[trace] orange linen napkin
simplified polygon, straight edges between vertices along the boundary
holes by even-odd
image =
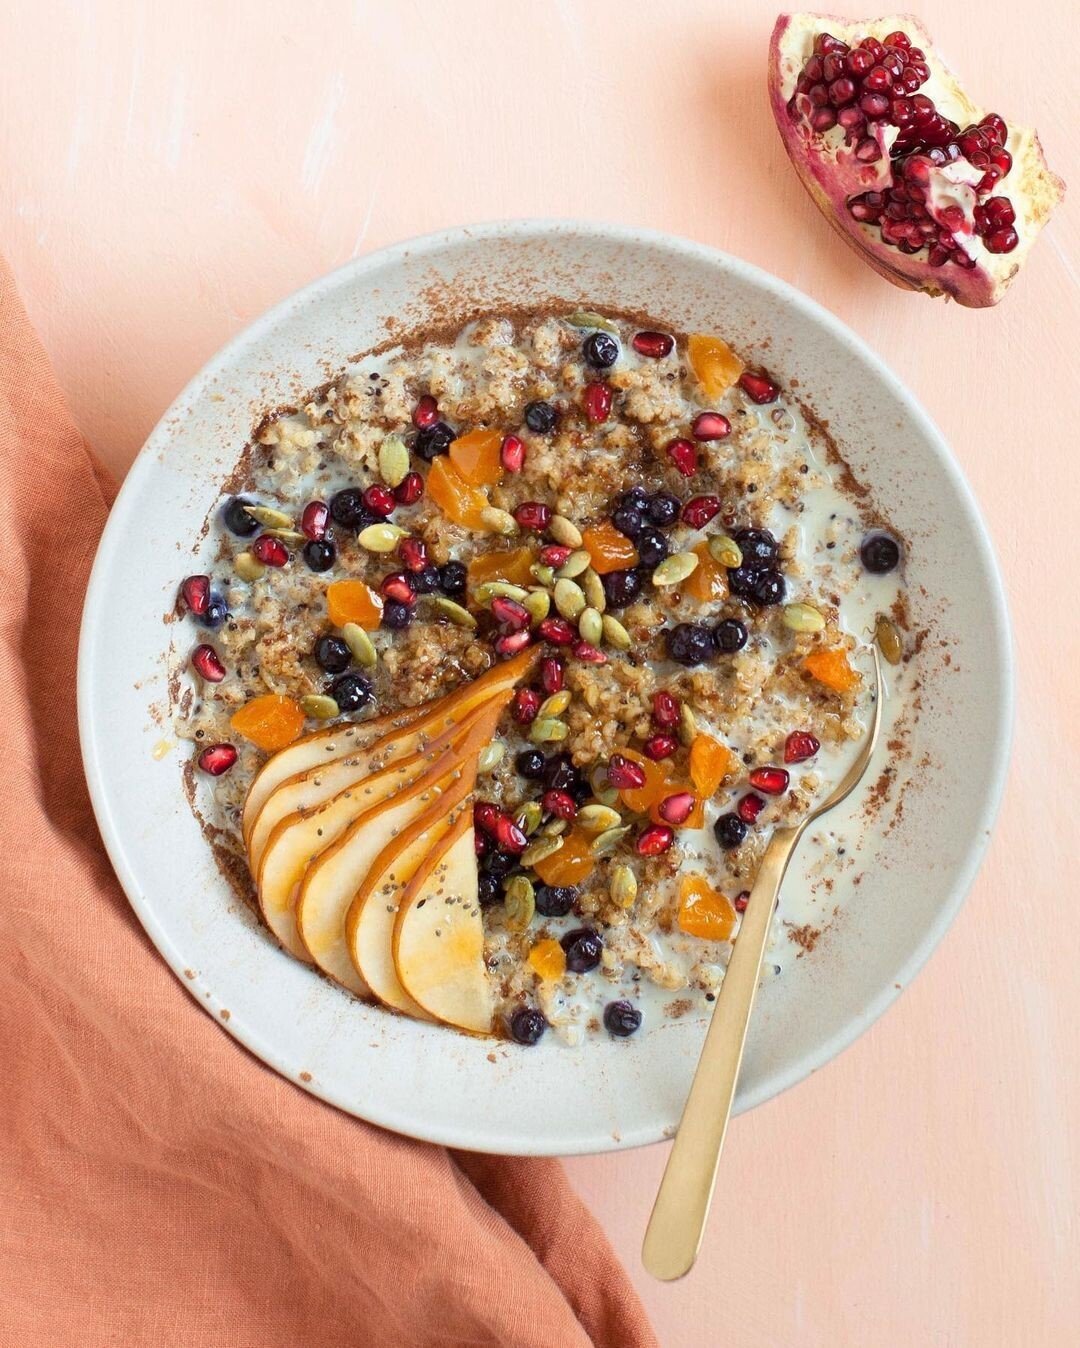
[[[502,1159],[454,1153],[381,1132],[314,1100],[246,1054],[181,989],[132,915],[99,842],[78,757],[75,699],[76,644],[83,590],[113,490],[93,463],[0,261],[0,439],[4,516],[0,547],[0,910],[0,1344],[194,1348],[472,1345],[633,1348],[657,1343],[625,1275],[555,1161]],[[124,595],[115,596],[117,675],[123,677]]]

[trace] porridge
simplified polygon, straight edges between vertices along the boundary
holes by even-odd
[[[749,369],[720,336],[652,331],[610,314],[492,316],[361,359],[301,406],[268,416],[249,447],[244,494],[227,498],[214,525],[220,545],[213,574],[190,576],[181,585],[192,683],[178,710],[178,732],[193,743],[199,810],[281,944],[352,991],[403,1013],[534,1044],[549,1027],[571,1044],[592,1031],[627,1037],[647,1020],[716,995],[771,827],[799,820],[841,774],[868,719],[867,640],[875,637],[889,662],[901,661],[900,545],[822,436],[765,370]]]

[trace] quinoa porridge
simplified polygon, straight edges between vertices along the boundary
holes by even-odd
[[[191,681],[176,710],[179,735],[193,742],[196,803],[207,828],[281,944],[358,994],[406,1014],[535,1044],[549,1027],[570,1044],[593,1032],[622,1036],[716,995],[770,828],[798,820],[841,774],[868,720],[867,642],[876,638],[890,664],[902,660],[902,546],[824,439],[767,371],[748,368],[721,336],[644,329],[616,314],[582,312],[528,317],[494,315],[363,358],[302,405],[263,420],[246,455],[244,493],[227,498],[213,522],[220,544],[214,572],[181,583]]]

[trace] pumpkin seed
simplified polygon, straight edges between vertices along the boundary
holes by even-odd
[[[342,636],[356,662],[363,667],[370,668],[377,664],[378,652],[367,633],[362,627],[355,623],[346,623],[341,630]]]
[[[620,827],[609,828],[595,837],[590,845],[590,853],[595,856],[605,856],[614,853],[632,830],[628,824]]]
[[[522,806],[515,817],[515,822],[526,836],[530,836],[536,832],[543,820],[543,809],[540,803],[536,801],[529,801]]]
[[[530,616],[534,624],[541,622],[549,615],[551,606],[551,594],[545,589],[532,589],[521,602]]]
[[[612,899],[620,908],[627,909],[631,908],[637,896],[638,887],[636,877],[630,867],[621,863],[612,868],[609,886],[609,891]]]
[[[599,802],[606,806],[613,806],[619,802],[619,791],[608,782],[606,765],[598,764],[592,771],[590,775],[590,785],[594,795]]]
[[[581,533],[573,522],[561,515],[556,514],[552,516],[548,526],[548,532],[557,544],[575,549],[581,549],[583,540]]]
[[[510,513],[495,507],[488,506],[482,509],[480,513],[480,519],[485,529],[506,537],[513,536],[519,532],[518,523]]]
[[[687,703],[683,702],[680,707],[680,716],[678,730],[680,742],[687,747],[691,746],[698,733],[696,718],[693,711]]]
[[[630,649],[632,644],[630,634],[620,621],[611,615],[604,613],[602,617],[602,635],[605,642],[617,650],[626,651]]]
[[[477,762],[478,773],[486,773],[491,771],[505,758],[506,748],[502,740],[496,739],[483,747],[478,755]]]
[[[384,483],[391,487],[398,487],[410,470],[410,458],[408,449],[400,436],[390,435],[381,444],[378,455],[379,473]]]
[[[454,601],[442,596],[432,596],[432,602],[441,614],[455,625],[470,630],[476,630],[477,622],[475,618],[466,608]]]
[[[603,621],[601,615],[595,608],[587,607],[580,614],[578,622],[579,634],[583,640],[596,648],[600,645],[603,633]]]
[[[406,534],[405,530],[395,525],[383,521],[366,527],[357,535],[357,541],[365,550],[377,553],[388,553],[394,550],[399,542]]]
[[[244,551],[237,555],[234,561],[234,568],[238,577],[244,581],[253,582],[265,574],[266,568],[252,553]]]
[[[290,547],[296,548],[302,546],[308,541],[306,535],[292,528],[275,527],[263,529],[263,535],[276,538]]]
[[[546,837],[556,837],[562,834],[566,831],[568,825],[566,820],[559,818],[553,818],[543,825],[539,832]]]
[[[550,566],[538,563],[530,565],[530,574],[543,586],[551,588],[555,581],[555,574],[554,569]]]
[[[563,847],[563,838],[547,836],[539,838],[524,850],[520,858],[522,866],[531,867],[553,855]]]
[[[537,744],[561,742],[568,737],[569,730],[565,723],[553,717],[537,717],[530,726],[529,735],[530,742]]]
[[[602,614],[606,607],[606,594],[600,577],[596,571],[590,566],[583,574],[579,582],[590,606]]]
[[[572,696],[571,690],[564,689],[549,696],[541,705],[538,711],[538,717],[559,717],[566,711],[570,704]]]
[[[688,578],[697,568],[700,559],[692,552],[674,553],[666,558],[655,568],[652,578],[653,585],[657,587],[669,587],[680,583]]]
[[[510,879],[505,889],[504,900],[505,921],[510,930],[520,932],[526,930],[532,921],[536,910],[534,887],[530,880],[521,874]]]
[[[327,695],[317,694],[304,696],[300,701],[301,708],[307,716],[322,720],[334,718],[340,714],[338,705],[334,698]]]
[[[741,549],[735,540],[726,535],[714,535],[709,539],[708,546],[711,557],[721,565],[728,568],[736,568],[742,565],[743,559]]]
[[[903,652],[902,639],[897,627],[882,613],[877,618],[875,628],[875,639],[882,654],[888,663],[892,665],[899,665]]]
[[[490,603],[493,598],[498,597],[508,598],[520,602],[527,598],[528,591],[522,587],[503,581],[490,581],[478,585],[473,592],[477,602],[485,605]]]
[[[258,505],[245,505],[243,510],[265,528],[294,528],[292,516],[274,508]]]
[[[591,556],[586,550],[578,550],[571,553],[562,566],[556,572],[556,577],[573,579],[583,574],[591,566]]]
[[[800,633],[810,633],[822,631],[825,626],[825,619],[819,610],[809,604],[797,602],[785,605],[783,611],[783,622],[788,629]]]
[[[576,820],[578,826],[586,832],[592,834],[598,834],[622,824],[622,818],[618,811],[603,804],[589,804],[579,810]]]
[[[574,327],[586,329],[597,329],[614,334],[618,334],[618,328],[614,322],[597,313],[589,311],[577,311],[567,317],[565,321]]]
[[[555,584],[553,594],[555,606],[561,616],[569,620],[574,620],[587,607],[584,594],[580,587],[571,579],[558,579]]]

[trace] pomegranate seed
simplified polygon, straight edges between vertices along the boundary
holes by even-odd
[[[560,660],[554,657],[548,656],[541,659],[540,670],[540,679],[542,687],[546,695],[550,696],[562,690],[564,683],[564,665]]]
[[[694,439],[700,442],[706,442],[724,439],[731,433],[731,424],[728,418],[719,412],[701,412],[694,420],[692,427],[692,432]]]
[[[524,851],[528,844],[528,840],[525,834],[514,822],[509,816],[501,813],[494,824],[494,837],[500,849],[516,855]]]
[[[525,725],[531,724],[537,716],[541,703],[541,698],[538,692],[532,688],[524,687],[516,690],[511,703],[511,715],[518,724]]]
[[[188,610],[195,616],[203,616],[207,612],[210,598],[210,577],[205,575],[194,575],[188,577],[181,583],[180,594],[183,601]]]
[[[212,776],[220,776],[227,772],[237,761],[238,755],[236,748],[229,743],[219,743],[205,747],[198,756],[197,763],[199,769]]]
[[[539,502],[529,501],[523,503],[516,508],[513,513],[514,518],[520,527],[538,532],[544,532],[550,522],[553,513],[551,507]]]
[[[667,356],[671,351],[674,345],[674,339],[670,335],[653,331],[643,331],[636,333],[632,340],[633,347],[639,354],[648,358],[658,359]]]
[[[821,133],[831,129],[837,122],[836,114],[831,107],[822,107],[815,110],[810,119],[811,126],[814,131]]]
[[[878,142],[873,137],[865,137],[857,143],[854,152],[854,156],[860,163],[870,163],[875,162],[882,157],[882,151]]]
[[[576,634],[568,622],[563,619],[548,617],[539,623],[537,629],[539,635],[542,639],[557,645],[572,645],[576,639]]]
[[[678,699],[665,690],[658,690],[652,694],[652,719],[655,725],[662,729],[671,729],[678,725],[680,720],[681,705]]]
[[[363,499],[365,506],[373,513],[385,517],[392,513],[397,503],[393,492],[385,486],[374,484],[363,491]]]
[[[496,620],[507,627],[510,631],[515,632],[527,627],[530,622],[530,616],[527,610],[517,602],[505,597],[499,596],[491,601],[491,611]]]
[[[614,754],[610,760],[607,771],[607,776],[609,784],[619,790],[639,789],[645,785],[646,775],[644,768],[638,763],[619,754]]]
[[[738,381],[740,386],[756,404],[765,404],[775,401],[779,395],[779,389],[768,377],[763,374],[745,371]]]
[[[696,448],[691,441],[680,437],[669,442],[666,447],[666,452],[679,472],[686,477],[692,476],[696,473],[698,465],[698,457]]]
[[[844,76],[837,79],[829,85],[829,91],[830,99],[835,106],[839,107],[852,101],[856,92],[856,86],[850,78]]]
[[[1019,238],[1016,230],[1009,226],[991,232],[984,236],[984,243],[988,251],[997,254],[1011,252],[1018,246]]]
[[[749,903],[750,891],[739,891],[733,902],[736,911],[740,913],[744,913]]]
[[[428,564],[428,554],[425,544],[419,539],[408,537],[401,540],[397,547],[398,554],[408,571],[415,573],[421,572]]]
[[[490,848],[490,840],[488,835],[474,829],[474,850],[477,858],[481,858],[485,856]]]
[[[435,424],[439,418],[438,403],[432,395],[424,395],[419,400],[412,413],[412,423],[419,429],[425,429]]]
[[[226,677],[226,669],[213,647],[208,644],[201,644],[193,650],[191,657],[191,664],[199,675],[206,681],[212,683],[219,683]]]
[[[755,823],[766,802],[762,796],[754,793],[750,793],[742,797],[736,805],[736,812],[739,818],[749,825]]]
[[[679,792],[666,797],[659,803],[658,812],[667,823],[676,826],[682,825],[690,816],[696,803],[696,797],[691,792]]]
[[[598,665],[607,663],[608,658],[605,653],[584,640],[577,640],[572,649],[572,653],[575,658],[583,662]]]
[[[417,597],[411,581],[405,572],[389,573],[382,581],[380,585],[381,593],[385,598],[411,607],[417,603]]]
[[[813,734],[803,731],[790,732],[785,742],[784,753],[784,763],[796,763],[805,761],[815,756],[820,747],[820,742]]]
[[[545,812],[563,820],[572,821],[577,815],[577,806],[571,795],[565,791],[554,789],[545,792],[542,797],[542,807]]]
[[[785,769],[773,767],[754,769],[749,775],[749,783],[758,790],[768,795],[781,795],[786,791],[789,784],[790,775]]]
[[[557,569],[565,563],[573,550],[568,547],[560,545],[545,545],[540,549],[539,556],[541,563]]]
[[[500,451],[500,457],[502,465],[507,472],[518,473],[522,471],[525,459],[525,446],[523,441],[517,436],[510,434],[503,439]]]
[[[678,747],[678,741],[674,736],[664,733],[659,733],[646,740],[643,746],[643,752],[650,760],[659,761],[673,756]]]
[[[828,84],[837,79],[843,73],[843,62],[838,52],[830,52],[825,58],[822,67],[822,77]]]
[[[421,475],[415,471],[407,474],[400,484],[393,491],[394,499],[401,505],[412,505],[421,498],[424,492],[424,481]]]
[[[474,826],[479,828],[489,835],[493,835],[497,821],[502,813],[496,805],[487,801],[477,801],[474,805],[474,811],[473,816]]]
[[[883,117],[889,110],[889,99],[884,93],[869,92],[863,94],[858,103],[859,108],[869,120],[876,120]]]
[[[673,829],[667,825],[661,824],[652,824],[643,830],[636,840],[635,846],[638,853],[643,856],[657,856],[669,851],[674,842],[675,837]]]
[[[701,529],[720,512],[721,504],[719,498],[712,496],[699,496],[693,498],[684,505],[682,511],[682,520],[695,529]]]
[[[998,145],[1004,145],[1008,135],[1008,128],[1003,119],[998,114],[987,114],[979,124]]]
[[[281,540],[268,535],[260,535],[251,546],[251,551],[258,561],[269,567],[278,568],[283,567],[289,562],[289,552]]]
[[[320,541],[326,536],[329,520],[329,509],[327,504],[319,500],[315,500],[308,503],[303,510],[300,523],[301,532],[309,539],[315,541]]]
[[[500,636],[494,643],[494,648],[497,654],[504,657],[508,657],[517,654],[531,643],[531,634],[528,630],[524,630]]]
[[[587,418],[590,423],[596,425],[601,424],[607,420],[610,414],[613,401],[613,391],[609,384],[601,382],[593,382],[586,385],[583,392],[583,403]]]

